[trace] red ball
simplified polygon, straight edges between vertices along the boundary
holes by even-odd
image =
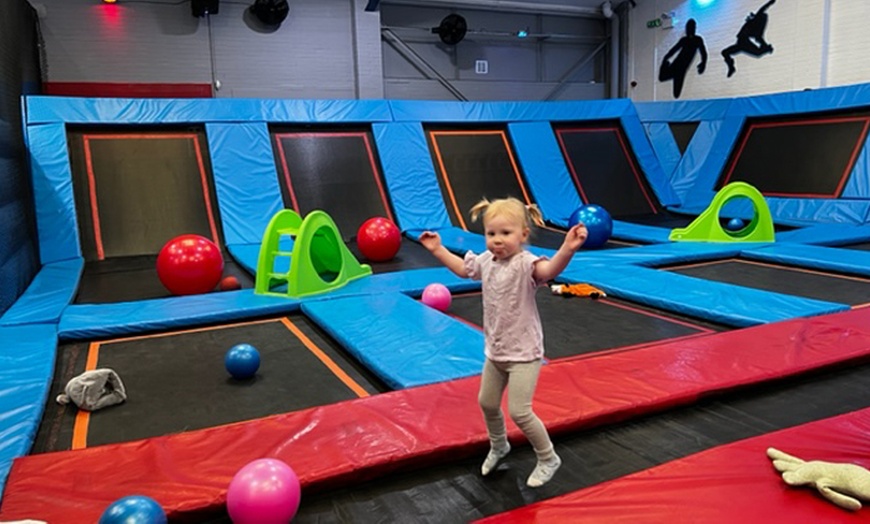
[[[237,290],[241,289],[241,285],[236,276],[227,276],[220,281],[219,288],[222,291]]]
[[[371,261],[380,262],[391,260],[397,253],[401,245],[401,234],[397,226],[391,221],[382,217],[374,217],[363,223],[357,234],[357,244],[362,255]]]
[[[220,280],[223,273],[224,263],[221,252],[217,245],[208,239],[198,235],[189,234],[176,237],[167,242],[161,250],[157,259],[157,270],[158,276],[165,287],[172,293],[178,295],[185,295],[205,293],[213,290]]]

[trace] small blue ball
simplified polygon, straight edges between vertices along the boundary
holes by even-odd
[[[726,225],[726,229],[730,231],[737,231],[745,227],[745,224],[743,220],[735,217],[729,220]]]
[[[580,207],[573,212],[569,219],[569,228],[577,224],[582,222],[588,230],[588,238],[582,247],[587,248],[596,248],[604,246],[612,234],[613,224],[611,216],[603,207],[593,204],[588,204]]]
[[[167,519],[166,514],[160,505],[153,499],[149,497],[141,495],[132,495],[117,500],[107,507],[99,520],[99,524],[167,524]]]
[[[226,353],[224,361],[227,370],[231,376],[237,379],[247,379],[253,377],[256,373],[260,364],[260,356],[258,350],[253,346],[249,344],[239,344],[234,346]]]

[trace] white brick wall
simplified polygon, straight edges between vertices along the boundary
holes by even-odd
[[[768,9],[769,20],[764,38],[774,47],[774,53],[757,58],[742,54],[734,55],[738,73],[727,79],[727,67],[720,53],[726,47],[732,44],[747,14],[760,8],[767,0],[716,0],[701,9],[698,0],[646,0],[631,11],[631,26],[628,56],[629,78],[639,84],[628,93],[635,100],[673,100],[672,83],[658,81],[658,70],[663,56],[684,34],[685,21],[694,17],[698,24],[698,34],[704,38],[709,57],[706,73],[698,75],[694,68],[699,59],[695,60],[687,75],[681,99],[719,98],[798,90],[870,81],[870,32],[865,25],[870,18],[870,0],[828,0],[830,17],[826,18],[826,0],[779,0]],[[679,22],[673,29],[647,29],[646,21],[674,11]],[[827,47],[824,41],[826,34],[828,39]]]

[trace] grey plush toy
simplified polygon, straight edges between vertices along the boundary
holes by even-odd
[[[774,448],[768,448],[767,455],[773,462],[775,469],[782,473],[783,480],[790,486],[800,486],[807,485],[816,488],[822,496],[837,505],[845,509],[856,511],[862,508],[861,501],[870,502],[870,471],[858,465],[825,462],[821,461],[805,461],[801,459],[787,454]]]
[[[65,393],[58,396],[56,401],[61,404],[75,403],[82,410],[93,411],[124,402],[127,398],[124,385],[117,373],[113,369],[104,368],[96,370],[87,371],[71,379],[65,387]]]

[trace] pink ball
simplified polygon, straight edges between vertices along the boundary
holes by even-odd
[[[440,311],[445,311],[450,307],[452,300],[451,293],[447,287],[438,283],[435,283],[425,286],[422,296],[422,302],[427,305]]]
[[[300,504],[301,494],[300,482],[295,472],[285,463],[277,459],[259,459],[251,462],[239,470],[229,484],[227,495],[227,510],[234,524],[286,524],[294,517]]]

